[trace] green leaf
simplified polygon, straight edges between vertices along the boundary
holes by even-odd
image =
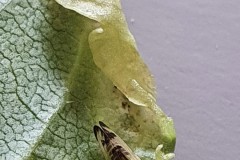
[[[55,0],[60,4],[67,8],[75,11],[82,15],[94,20],[98,23],[95,30],[92,31],[89,36],[89,43],[93,56],[94,61],[96,64],[109,78],[130,101],[138,105],[145,106],[152,105],[156,103],[154,92],[154,85],[153,79],[147,67],[142,60],[139,55],[136,48],[135,42],[132,35],[129,31],[124,17],[122,13],[120,4],[119,0],[108,0],[110,1],[100,0],[99,1],[89,0],[84,2],[80,0]]]
[[[93,126],[101,120],[105,123],[120,136],[141,159],[167,159],[165,154],[173,152],[175,143],[175,132],[172,119],[166,116],[155,103],[154,88],[152,76],[138,54],[134,40],[129,32],[118,0],[106,1],[67,1],[59,1],[60,5],[51,0],[37,0],[33,1],[21,0],[0,0],[0,159],[60,159],[101,160],[103,157],[93,133]],[[163,149],[159,149],[158,145],[163,145]]]

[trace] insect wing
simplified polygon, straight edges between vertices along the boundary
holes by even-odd
[[[98,126],[94,126],[94,133],[97,140],[98,141],[102,151],[106,160],[110,160],[110,158],[108,154],[107,153],[106,146],[105,142],[106,142],[104,133],[102,129]]]
[[[102,122],[99,122],[100,127],[99,127],[98,131],[102,132],[101,134],[97,134],[97,137],[95,132],[95,135],[101,146],[102,150],[103,151],[106,158],[113,160],[139,160],[141,159],[137,157],[122,139],[107,126]]]

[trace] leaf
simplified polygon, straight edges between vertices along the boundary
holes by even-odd
[[[136,48],[135,42],[132,36],[127,27],[125,19],[121,11],[121,8],[119,0],[112,0],[108,1],[102,0],[97,1],[91,0],[86,1],[76,0],[55,0],[60,4],[67,8],[75,11],[91,19],[96,20],[99,24],[96,29],[91,32],[89,36],[89,43],[93,56],[94,61],[96,64],[108,77],[129,100],[134,103],[138,105],[147,106],[156,103],[154,92],[154,85],[153,79],[147,67],[142,60],[139,55]]]
[[[155,155],[173,153],[175,142],[175,133],[172,120],[166,116],[158,107],[155,102],[152,78],[146,66],[138,55],[134,40],[128,30],[118,1],[80,1],[86,6],[78,8],[82,15],[64,8],[54,1],[48,0],[37,0],[33,1],[21,0],[1,0],[0,7],[0,159],[64,159],[97,160],[103,159],[101,151],[94,137],[92,127],[99,121],[103,121],[118,134],[141,159],[153,159],[158,145],[162,144],[164,148]],[[120,18],[119,26],[115,24],[116,18]],[[128,67],[132,65],[136,66],[136,71]],[[99,12],[100,17],[90,13]],[[116,59],[113,59],[112,53],[116,53]],[[103,34],[98,33],[102,28]],[[122,60],[118,61],[121,54]],[[117,15],[112,14],[113,10]],[[124,50],[126,54],[122,55]]]

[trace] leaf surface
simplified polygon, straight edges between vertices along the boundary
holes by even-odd
[[[82,6],[74,9],[65,5],[67,1],[59,2],[67,8],[64,8],[52,0],[37,0],[33,1],[21,0],[5,0],[0,2],[0,159],[65,159],[96,160],[104,159],[93,134],[92,127],[99,121],[103,121],[108,125],[143,159],[155,159],[155,150],[159,144],[163,144],[163,154],[173,152],[175,143],[175,133],[172,121],[155,104],[153,80],[146,66],[139,56],[133,38],[128,30],[118,1],[73,1]]]

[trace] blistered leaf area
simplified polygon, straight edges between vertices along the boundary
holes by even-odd
[[[139,56],[134,39],[128,30],[119,0],[57,0],[57,3],[53,0],[0,0],[0,160],[7,160],[96,160],[103,160],[104,157],[93,133],[93,126],[102,121],[118,134],[141,160],[169,160],[174,157],[175,133],[172,119],[166,116],[156,104],[153,79],[147,67]]]

